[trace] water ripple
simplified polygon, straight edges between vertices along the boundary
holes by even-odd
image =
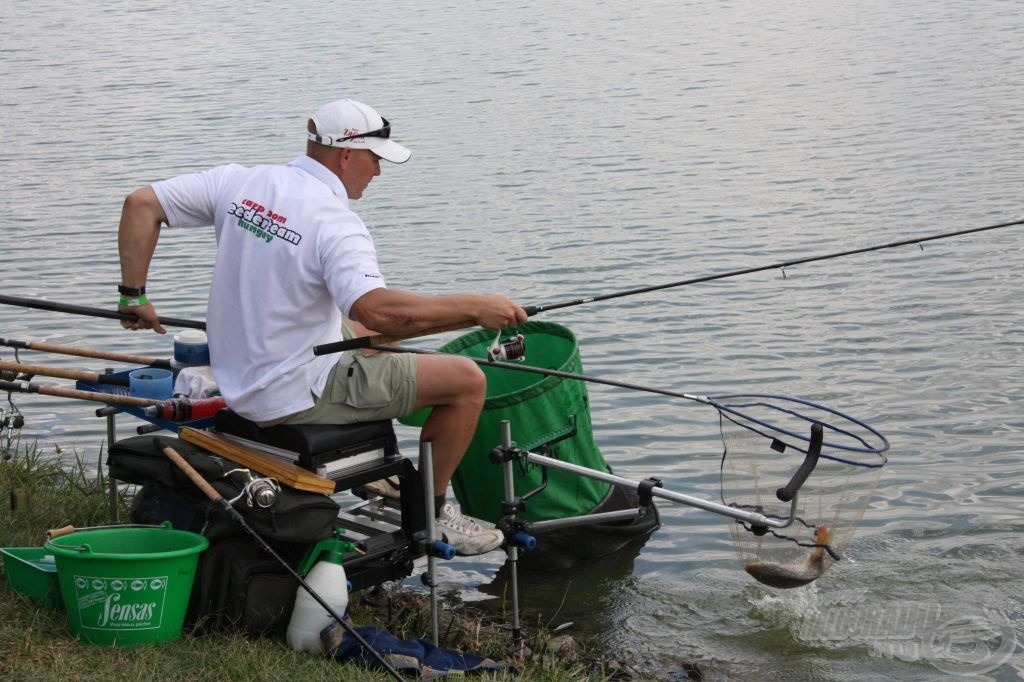
[[[5,293],[111,308],[119,274],[115,235],[122,198],[133,188],[166,176],[229,161],[249,164],[288,160],[301,151],[306,116],[325,101],[350,94],[379,106],[414,153],[410,164],[386,167],[358,207],[375,237],[389,286],[426,292],[503,291],[529,304],[547,304],[1020,218],[1024,124],[1012,105],[1024,85],[1019,8],[1012,2],[778,3],[763,7],[660,0],[628,9],[619,3],[440,3],[391,10],[386,24],[356,13],[342,40],[310,34],[304,10],[260,0],[245,6],[248,25],[271,25],[284,50],[239,51],[230,30],[239,17],[229,2],[203,3],[182,23],[178,7],[144,2],[101,10],[18,2],[5,19],[0,78],[5,93],[0,182],[6,218],[1,238]],[[865,588],[868,603],[940,601],[948,611],[1019,608],[1024,412],[1024,232],[1015,228],[768,271],[544,313],[543,319],[572,327],[588,374],[688,393],[771,392],[826,402],[879,427],[894,444],[888,466],[846,557],[811,588],[779,594],[755,584],[739,567],[725,520],[693,509],[661,503],[663,526],[637,554],[558,576],[524,578],[523,599],[541,607],[568,596],[560,616],[600,635],[609,648],[667,678],[681,661],[696,661],[714,679],[930,679],[931,665],[869,656],[867,645],[806,642],[796,637],[807,609],[836,592]],[[588,385],[596,441],[615,472],[637,479],[658,475],[673,490],[718,500],[721,448],[715,411],[705,406],[621,388]],[[146,287],[165,315],[203,319],[215,246],[212,230],[164,230]],[[0,306],[0,335],[167,357],[170,338],[124,332],[112,321]],[[22,437],[95,457],[106,432],[91,405],[36,395],[14,397],[28,420]],[[445,579],[485,602],[498,560],[455,561]],[[46,355],[47,365],[96,370],[105,363]],[[399,427],[403,452],[415,452],[416,430]],[[449,334],[422,341],[427,348],[455,337]],[[136,426],[119,419],[120,436]]]

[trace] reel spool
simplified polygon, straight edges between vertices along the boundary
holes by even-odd
[[[0,455],[5,461],[12,459],[12,450],[14,442],[20,433],[20,429],[24,426],[24,417],[11,402],[11,409],[0,408]]]
[[[0,455],[5,462],[13,457],[12,450],[14,442],[19,435],[25,421],[23,416],[11,398],[11,392],[7,392],[8,407],[0,407]],[[12,380],[17,380],[17,375],[11,371],[0,372],[3,380],[8,380],[7,374],[15,375]]]
[[[524,335],[520,333],[501,342],[501,333],[500,329],[495,339],[489,347],[487,353],[487,359],[492,362],[498,361],[507,362],[521,362],[525,360],[525,344]]]
[[[249,469],[239,468],[225,473],[225,479],[233,474],[241,474],[246,478],[246,482],[239,494],[228,501],[231,505],[243,498],[249,508],[257,508],[267,509],[273,506],[276,502],[281,489],[279,482],[275,479],[268,477],[256,477]]]

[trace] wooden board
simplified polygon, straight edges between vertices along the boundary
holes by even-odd
[[[282,484],[300,490],[321,493],[329,495],[335,493],[335,483],[296,465],[269,454],[247,446],[212,432],[199,430],[189,427],[183,427],[179,432],[179,438],[203,448],[219,456],[244,466],[265,476],[273,477]]]

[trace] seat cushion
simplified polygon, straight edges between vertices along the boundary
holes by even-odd
[[[334,424],[283,424],[267,428],[262,428],[229,409],[222,409],[216,415],[214,424],[217,431],[297,453],[304,457],[312,457],[330,453],[340,458],[383,447],[386,455],[396,454],[397,450],[397,441],[391,420],[385,420],[338,425]]]

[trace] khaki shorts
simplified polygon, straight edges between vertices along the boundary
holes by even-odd
[[[294,424],[312,423],[343,424],[397,418],[411,413],[415,405],[417,389],[415,356],[410,353],[382,353],[366,356],[359,351],[344,354],[329,375],[323,393],[313,407],[274,422]]]

